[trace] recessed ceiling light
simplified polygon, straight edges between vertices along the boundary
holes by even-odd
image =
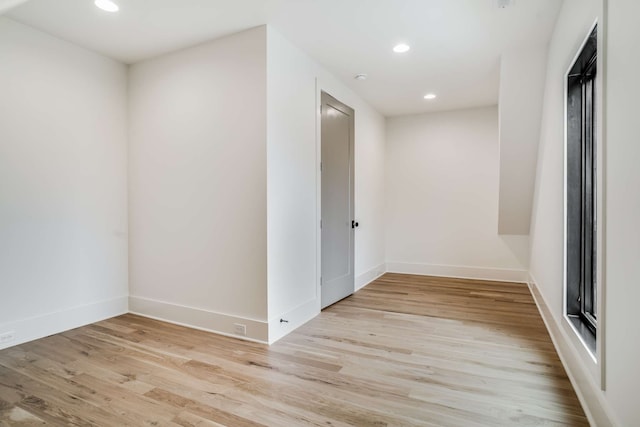
[[[424,99],[428,100],[432,100],[436,98],[438,96],[435,94],[431,93],[424,95]]]
[[[95,0],[94,4],[99,8],[105,11],[110,12],[116,12],[119,10],[119,6],[117,4],[110,0]]]
[[[393,50],[394,52],[399,53],[405,53],[409,51],[410,50],[410,46],[406,44],[402,43],[397,45],[393,48]]]
[[[353,77],[357,80],[358,80],[362,81],[367,79],[368,75],[366,74],[358,74]]]

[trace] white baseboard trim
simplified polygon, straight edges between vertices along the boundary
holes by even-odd
[[[383,263],[356,277],[355,280],[355,292],[361,289],[381,276],[386,273],[386,265],[387,264]]]
[[[320,312],[320,303],[319,299],[314,298],[283,314],[282,315],[271,318],[269,322],[269,338],[268,342],[270,345],[274,343],[296,329],[317,316]],[[285,320],[287,322],[281,322],[281,319]]]
[[[604,427],[616,426],[611,410],[605,400],[600,388],[590,374],[589,370],[585,365],[577,351],[571,344],[571,340],[552,314],[550,309],[539,289],[533,276],[529,275],[529,288],[557,352],[589,421],[591,426]]]
[[[529,274],[526,270],[491,268],[464,266],[439,265],[395,262],[386,262],[386,271],[390,273],[396,273],[458,278],[498,281],[527,283]]]
[[[183,326],[201,330],[235,338],[262,343],[268,343],[268,322],[230,315],[207,310],[159,301],[135,296],[129,296],[129,312],[133,314]],[[241,324],[246,326],[246,336],[236,334],[234,324]]]
[[[124,296],[108,300],[92,303],[26,319],[0,325],[0,333],[13,332],[15,337],[13,340],[0,344],[0,350],[63,332],[124,314],[128,312],[128,298]]]

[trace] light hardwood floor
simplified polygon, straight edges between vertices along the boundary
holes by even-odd
[[[12,348],[0,351],[0,425],[189,426],[287,426],[310,425],[335,426],[443,426],[462,427],[485,426],[584,426],[588,424],[525,284],[518,284],[387,274],[351,297],[323,311],[321,315],[270,347],[236,340],[131,315],[126,315]]]

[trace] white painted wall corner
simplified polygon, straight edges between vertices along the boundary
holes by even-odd
[[[268,327],[268,343],[271,345],[288,334],[314,318],[320,313],[320,298],[315,298],[302,304],[286,313],[274,317],[269,320]]]

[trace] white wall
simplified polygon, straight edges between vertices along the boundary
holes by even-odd
[[[637,24],[640,8],[638,2],[614,0],[608,2],[607,22],[603,22],[603,3],[599,0],[565,0],[550,47],[536,187],[536,194],[532,219],[531,246],[531,272],[535,288],[541,295],[542,304],[548,311],[547,320],[563,359],[594,425],[603,426],[611,425],[628,426],[640,424],[640,411],[637,404],[637,397],[640,391],[640,371],[636,368],[640,356],[640,336],[636,323],[636,303],[640,297],[634,278],[637,274],[637,262],[640,257],[640,240],[636,231],[640,211],[640,199],[635,188],[640,180],[637,162],[640,152],[637,142],[640,131],[636,105],[640,95],[636,74],[640,61],[635,53],[640,34]],[[605,238],[604,269],[604,310],[599,313],[599,322],[605,326],[599,330],[599,338],[604,344],[599,364],[594,364],[563,318],[563,215],[564,75],[595,19],[599,18],[600,38],[606,24],[605,49],[600,46],[598,69],[600,76],[604,75],[605,112],[604,149],[604,225]],[[606,55],[606,70],[603,60]]]
[[[525,280],[526,253],[522,253],[522,242],[515,242],[520,250],[512,251],[509,246],[498,234],[498,112],[496,107],[483,108],[391,118],[387,120],[386,179],[386,204],[387,226],[386,230],[387,266],[390,271],[424,274],[445,275],[503,280]]]
[[[640,234],[638,225],[640,218],[640,193],[637,188],[640,183],[640,146],[639,142],[640,128],[639,112],[640,88],[638,84],[638,70],[640,66],[640,57],[638,53],[640,4],[635,0],[608,0],[606,49],[607,61],[605,94],[606,100],[606,230],[606,279],[605,283],[606,325],[606,399],[621,426],[640,425],[640,408],[637,401],[640,391],[640,370],[637,365],[640,360],[640,327],[638,327],[637,304],[640,299],[640,288],[638,284],[638,262],[640,258]]]
[[[384,118],[311,59],[272,28],[268,28],[267,48],[268,104],[268,287],[270,330],[269,339],[274,341],[319,313],[320,305],[318,284],[319,272],[319,201],[317,197],[319,188],[319,149],[317,129],[318,122],[319,92],[324,90],[355,109],[355,176],[355,210],[361,226],[356,232],[355,265],[356,289],[384,272],[383,176],[384,172]],[[285,318],[289,323],[280,323],[280,318]]]
[[[328,91],[356,108],[356,211],[371,221],[356,240],[356,273],[371,278],[373,268],[379,275],[384,269],[382,210],[372,212],[382,205],[384,119],[302,52],[269,27],[261,27],[131,66],[130,136],[131,310],[142,314],[234,335],[234,323],[247,324],[247,337],[271,343],[318,313],[318,175],[317,114],[319,81],[324,81]],[[363,158],[367,165],[357,169]]]
[[[0,0],[0,14],[2,14],[19,5],[26,2],[28,0]]]
[[[269,317],[273,326],[270,331],[271,342],[318,313],[316,297],[316,243],[316,115],[315,64],[303,53],[291,45],[272,28],[267,28],[268,139],[267,148],[268,202],[268,299]],[[279,323],[283,316],[289,323]]]
[[[531,253],[530,270],[545,299],[554,312],[554,316],[559,323],[562,316],[563,288],[563,241],[564,135],[564,81],[565,75],[579,48],[599,14],[601,6],[599,0],[580,1],[576,0],[567,0],[560,13],[555,31],[550,45],[539,151],[531,231]]]
[[[551,331],[557,330],[554,338],[565,363],[572,367],[568,370],[582,402],[598,402],[597,395],[588,390],[599,390],[599,366],[595,364],[568,324],[563,318],[563,294],[564,200],[564,83],[566,72],[595,21],[600,15],[602,6],[600,0],[579,1],[567,0],[561,10],[550,45],[538,158],[534,204],[532,211],[530,271],[533,285],[542,297],[537,300],[548,308],[549,315],[546,321]],[[599,412],[587,403],[585,408],[591,417]],[[567,350],[563,351],[563,344],[567,346]],[[602,70],[600,62],[597,69]]]
[[[357,107],[355,130],[356,134],[355,149],[356,153],[355,164],[355,216],[360,225],[356,230],[355,251],[355,259],[356,291],[386,271],[385,220],[385,204],[386,122],[385,118],[363,101],[354,99],[353,105]]]
[[[133,65],[130,71],[130,275],[131,311],[228,334],[234,334],[233,322],[247,325],[247,337],[267,341],[267,197],[266,30],[260,27]]]
[[[529,235],[530,221],[535,183],[537,155],[540,136],[540,129],[548,52],[546,46],[521,49],[503,54],[501,58],[500,71],[499,116],[499,167],[500,171],[499,194],[498,233],[508,235]]]
[[[8,19],[0,17],[0,151],[0,333],[14,330],[17,339],[2,346],[13,345],[127,312],[127,272],[126,69],[124,65],[85,50]]]

